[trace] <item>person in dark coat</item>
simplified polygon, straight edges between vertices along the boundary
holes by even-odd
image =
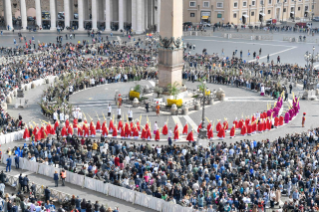
[[[21,190],[23,187],[23,177],[21,173],[19,177],[20,178],[18,178],[20,186],[19,190]]]
[[[55,171],[54,175],[55,187],[58,187],[58,184],[59,176],[57,171]]]
[[[1,183],[5,183],[6,178],[6,174],[2,171],[1,170],[0,177],[0,181]]]
[[[27,188],[27,192],[29,192],[29,180],[27,174],[23,179],[23,192],[25,192],[25,186]]]
[[[83,199],[81,203],[81,210],[86,210],[86,208],[87,204],[85,199]]]
[[[75,200],[75,205],[76,209],[80,211],[81,209],[81,200],[78,195],[77,198]]]
[[[50,201],[50,196],[51,192],[48,188],[47,186],[45,190],[44,191],[45,197],[45,201],[46,203],[49,199]]]
[[[93,212],[92,205],[90,201],[90,199],[87,203],[86,208],[86,212]]]
[[[15,163],[16,169],[19,169],[19,157],[17,154],[15,157]]]
[[[100,206],[98,201],[96,201],[96,203],[94,205],[94,212],[99,212],[99,210]]]
[[[12,161],[10,154],[6,161],[7,163],[6,167],[6,171],[7,173],[9,168],[9,173],[11,171],[11,167]]]

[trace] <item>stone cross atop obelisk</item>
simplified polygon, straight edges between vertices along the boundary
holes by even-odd
[[[158,70],[159,86],[165,88],[170,84],[179,83],[177,84],[182,85],[182,70],[184,62],[183,59],[183,47],[182,43],[183,29],[183,0],[161,0],[160,15],[160,26],[159,55]]]

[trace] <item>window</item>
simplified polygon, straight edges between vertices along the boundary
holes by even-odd
[[[250,5],[255,6],[256,5],[255,1],[252,1],[252,4]]]
[[[254,12],[251,12],[251,16],[254,16]]]
[[[271,14],[271,10],[268,10],[268,14]]]
[[[294,7],[291,7],[291,12],[295,11],[294,10]]]
[[[247,6],[247,2],[243,2],[243,7],[246,7]]]
[[[209,7],[209,2],[207,1],[205,2],[203,2],[203,7]]]
[[[217,3],[217,8],[223,8],[223,3]]]
[[[298,7],[298,11],[302,10],[300,9],[302,8]]]
[[[277,0],[277,3],[280,3],[280,0]]]
[[[262,6],[264,4],[263,0],[261,0],[260,3]]]
[[[305,6],[305,11],[308,11],[308,6]]]
[[[234,2],[234,8],[237,8],[238,7],[238,3],[236,2]]]
[[[217,14],[217,18],[222,18],[222,14]]]
[[[314,5],[312,5],[312,9],[314,9]]]
[[[285,4],[287,1],[288,0],[284,0]]]
[[[190,17],[195,17],[195,13],[190,13]]]
[[[283,12],[286,12],[286,8],[285,9],[284,7]]]
[[[268,0],[268,4],[272,4],[272,0]]]
[[[194,1],[190,2],[189,3],[189,7],[196,7],[196,2]]]
[[[234,13],[233,16],[233,18],[237,18],[237,13]]]

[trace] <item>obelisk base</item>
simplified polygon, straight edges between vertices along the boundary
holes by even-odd
[[[183,49],[167,49],[159,48],[159,59],[158,68],[160,71],[158,72],[159,86],[165,89],[170,84],[178,83],[179,86],[182,86],[182,72],[184,63],[183,58]]]

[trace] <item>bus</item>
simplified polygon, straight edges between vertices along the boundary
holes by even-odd
[[[50,12],[44,11],[42,11],[42,19],[47,20],[45,19],[50,19]]]

